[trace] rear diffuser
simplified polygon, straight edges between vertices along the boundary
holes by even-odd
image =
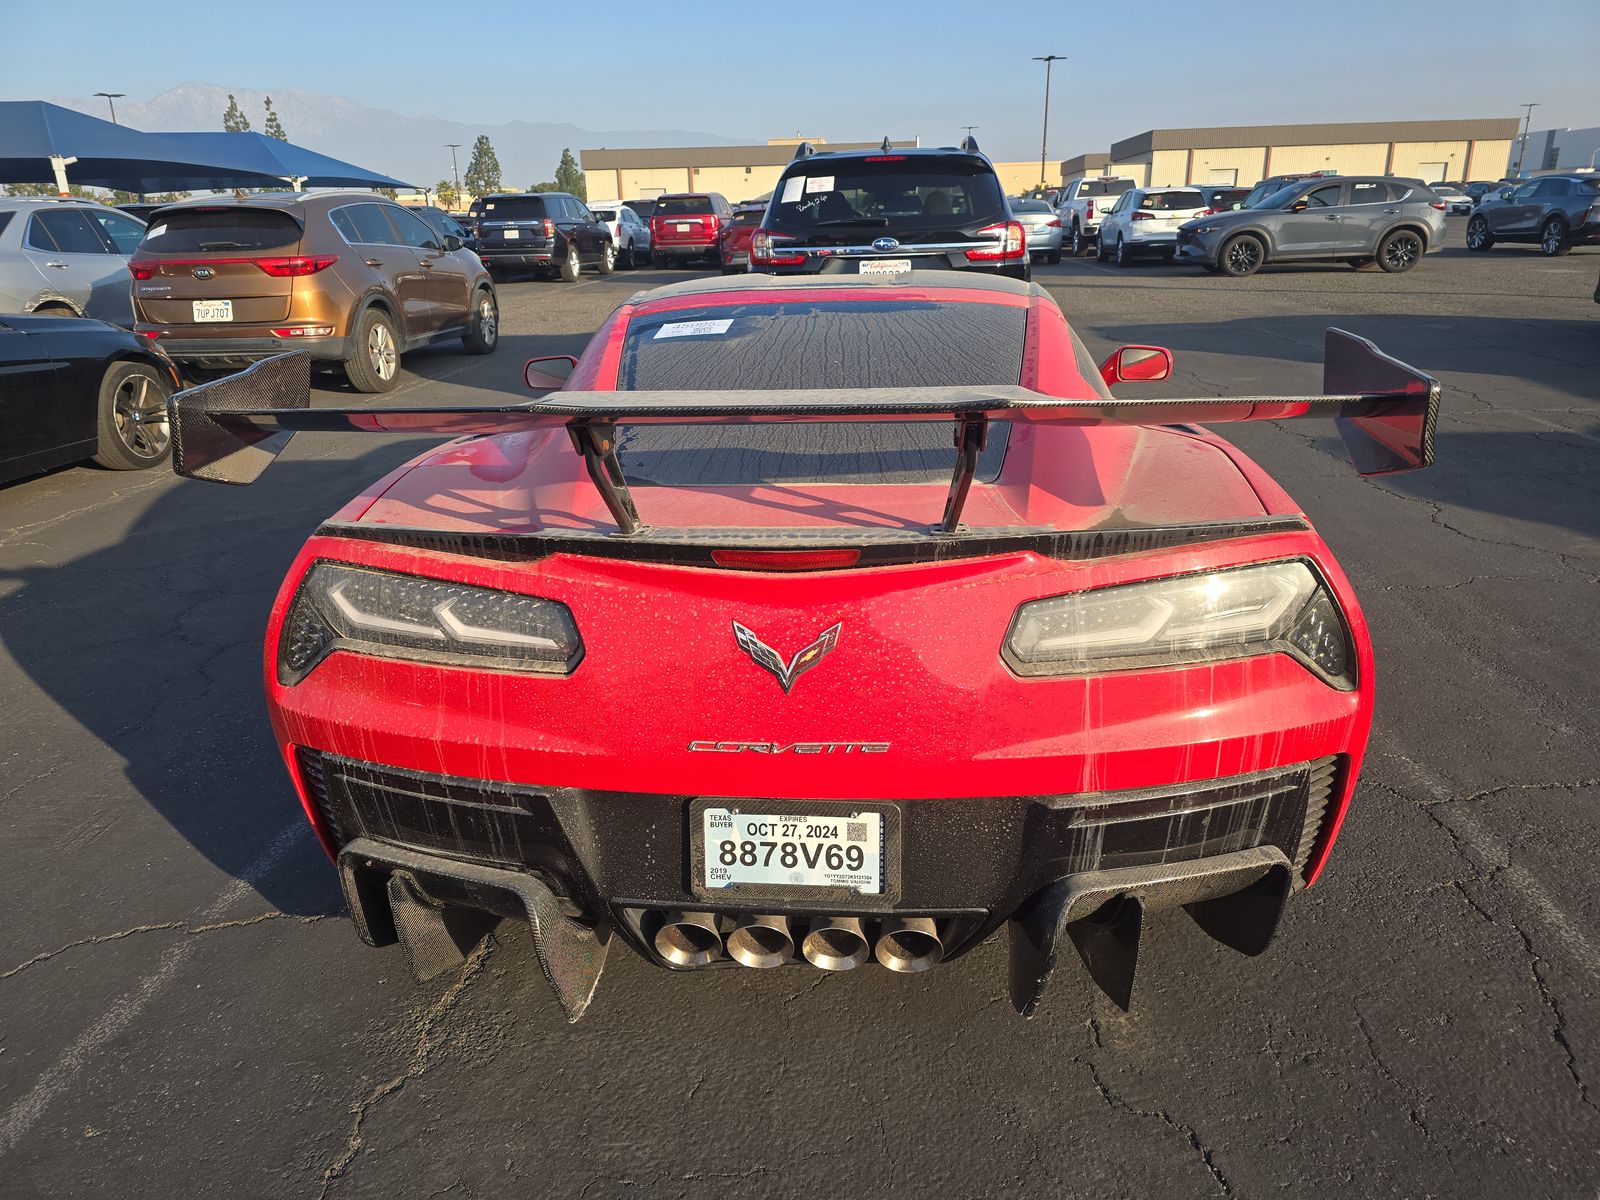
[[[1125,1012],[1130,1006],[1145,911],[1183,906],[1212,937],[1243,953],[1255,956],[1268,948],[1293,885],[1290,863],[1278,847],[1267,846],[1186,862],[1086,872],[1057,881],[1037,894],[1009,923],[1009,984],[1013,1008],[1026,1017],[1033,1016],[1056,966],[1063,932],[1077,951],[1093,981]]]

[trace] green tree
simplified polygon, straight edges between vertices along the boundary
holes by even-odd
[[[570,193],[583,200],[587,199],[585,176],[569,148],[563,150],[554,178],[555,190]]]
[[[266,118],[263,131],[265,135],[283,141],[288,141],[287,136],[277,113],[274,109],[269,95],[265,99]]]
[[[527,190],[531,193],[537,193],[563,191],[567,190],[554,181],[544,181],[530,186]]]
[[[14,183],[7,186],[7,194],[14,197],[55,197],[58,193],[54,183]],[[69,194],[76,198],[89,199],[98,199],[97,194],[84,186],[76,184],[69,184]]]
[[[223,115],[223,130],[229,132],[248,132],[251,128],[248,118],[244,115],[233,95],[229,93],[228,100],[228,106]]]
[[[475,198],[501,191],[502,187],[500,164],[487,135],[479,135],[475,141],[469,165],[463,179],[465,190]]]
[[[455,186],[451,180],[439,180],[434,190],[440,207],[449,210],[454,210],[457,206],[459,199],[459,195]]]
[[[388,187],[378,187],[373,190],[391,200],[399,200],[396,189]]]

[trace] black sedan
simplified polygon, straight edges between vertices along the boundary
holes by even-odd
[[[126,330],[97,321],[58,316],[0,315],[0,427],[7,433],[0,443],[0,483],[92,457],[102,467],[120,470],[143,469],[165,463],[171,449],[165,400],[180,382],[167,356]]]

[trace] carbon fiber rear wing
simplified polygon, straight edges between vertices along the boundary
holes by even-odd
[[[452,436],[483,435],[564,427],[623,535],[635,534],[642,528],[617,456],[617,424],[931,420],[954,422],[957,461],[938,532],[955,532],[992,419],[1075,426],[1206,424],[1316,417],[1333,419],[1355,468],[1365,477],[1430,466],[1439,399],[1438,381],[1387,355],[1366,339],[1332,327],[1326,332],[1323,395],[1161,399],[1061,399],[1018,386],[740,391],[557,391],[518,405],[444,408],[311,408],[309,358],[298,352],[264,360],[234,375],[178,392],[169,401],[175,469],[181,475],[219,483],[254,483],[296,432],[369,432]]]

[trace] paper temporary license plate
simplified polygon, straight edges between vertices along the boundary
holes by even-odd
[[[843,816],[823,816],[751,813],[708,807],[702,812],[704,851],[704,887],[712,890],[747,884],[812,887],[849,888],[864,894],[882,893],[882,814],[866,811]]]
[[[502,231],[503,239],[510,240],[520,239],[520,231],[516,229],[507,229]]]
[[[892,259],[873,259],[860,261],[859,273],[865,275],[883,275],[907,273],[911,270],[911,260],[906,258],[896,258]]]
[[[688,232],[691,228],[691,224],[683,222],[679,222],[674,225],[674,230],[681,233],[684,232]]]
[[[230,322],[234,319],[231,299],[206,301],[193,301],[193,318],[195,322]]]

